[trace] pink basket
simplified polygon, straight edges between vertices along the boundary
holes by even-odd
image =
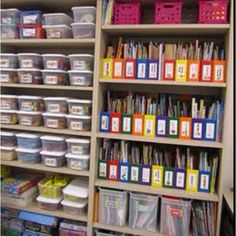
[[[178,0],[174,1],[157,1],[155,4],[155,18],[154,23],[159,24],[166,24],[181,23],[182,11],[182,2]]]
[[[140,24],[141,22],[141,7],[140,3],[115,3],[114,8],[114,24]]]
[[[227,16],[228,0],[199,0],[199,23],[227,23]]]

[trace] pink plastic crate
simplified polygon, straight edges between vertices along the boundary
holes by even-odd
[[[227,16],[228,0],[199,0],[199,23],[227,23]]]
[[[172,24],[181,23],[182,13],[182,1],[178,0],[174,1],[157,1],[155,4],[155,18],[154,23],[159,24]]]
[[[140,24],[141,22],[141,7],[140,3],[115,3],[114,8],[114,24]]]

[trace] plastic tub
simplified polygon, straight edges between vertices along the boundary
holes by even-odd
[[[41,148],[41,144],[40,135],[38,134],[23,133],[20,133],[16,134],[17,139],[18,147],[28,149],[28,148],[30,149]]]
[[[43,54],[44,69],[51,70],[62,70],[67,71],[69,68],[69,61],[68,57],[62,54]]]
[[[15,8],[10,8],[12,9],[2,9],[0,10],[1,18],[1,24],[7,25],[12,24],[18,24],[20,20],[20,12],[19,10]]]
[[[4,53],[0,54],[0,67],[3,68],[11,68],[15,69],[18,68],[18,58],[16,54],[7,53]]]
[[[17,56],[18,54],[20,68],[29,69],[27,68],[32,68],[41,69],[43,66],[42,56],[40,54],[34,53],[18,53]]]
[[[25,11],[21,11],[20,19],[20,23],[23,24],[42,24],[42,11],[38,10],[29,10]]]
[[[15,69],[11,69],[5,68],[7,69],[1,69],[0,72],[0,82],[3,83],[17,83],[18,81],[18,77],[17,70]]]
[[[44,122],[44,126],[47,128],[62,129],[63,129],[67,128],[66,115],[64,114],[57,114],[47,113],[43,113]]]
[[[19,122],[20,125],[29,126],[35,127],[42,126],[42,118],[41,114],[43,113],[39,112],[33,112],[23,111],[19,111],[17,112],[18,116]]]
[[[73,34],[73,38],[77,39],[82,38],[94,38],[95,36],[95,24],[93,23],[72,23],[71,26],[72,26]]]
[[[42,147],[44,151],[57,152],[61,152],[67,150],[66,144],[65,142],[65,138],[63,137],[57,136],[45,135],[40,137],[42,143]]]
[[[45,151],[41,151],[40,153],[42,157],[43,164],[46,166],[55,167],[59,167],[64,165],[65,161],[65,153],[67,152],[58,152],[52,151],[54,152]]]
[[[67,164],[68,168],[76,170],[88,170],[89,168],[89,157],[90,159],[89,155],[77,155],[69,153],[68,153],[65,155],[67,160]]]
[[[45,38],[45,32],[41,25],[37,24],[36,25],[32,24],[31,25],[27,25],[23,24],[25,25],[21,25],[17,26],[19,27],[20,38],[23,39],[27,39],[31,38],[33,39],[35,38],[39,39],[41,38]]]
[[[62,97],[48,97],[44,98],[44,99],[46,107],[46,111],[50,113],[62,113],[64,114],[68,112],[67,99],[68,98]]]
[[[115,232],[107,230],[96,230],[98,229],[95,230],[96,236],[125,236],[125,234],[117,232]]]
[[[60,222],[59,233],[60,236],[87,236],[87,227],[85,223],[78,222],[74,221],[66,220],[64,220]]]
[[[73,138],[69,138],[67,139],[66,140],[67,145],[68,149],[68,152],[73,154],[80,155],[85,155],[90,153],[90,140],[86,139],[79,139]]]
[[[70,61],[71,69],[74,70],[86,70],[93,71],[93,68],[94,56],[90,54],[72,54],[68,55]]]
[[[2,146],[13,147],[17,146],[17,140],[14,132],[9,132],[1,131],[0,134],[1,140],[1,144]]]
[[[66,25],[44,25],[43,27],[46,31],[46,35],[48,39],[67,38],[72,38],[72,31],[71,27],[70,27]]]
[[[66,115],[68,127],[69,129],[81,131],[90,131],[91,129],[91,116],[80,116],[70,115]]]
[[[47,85],[68,85],[69,83],[68,77],[68,73],[62,70],[42,70],[43,78],[43,83]]]
[[[18,97],[20,110],[25,111],[44,111],[45,109],[45,105],[42,97],[36,96],[20,96]]]
[[[37,163],[41,161],[40,150],[41,149],[35,149],[17,148],[15,149],[17,153],[17,159],[20,161],[28,163]]]
[[[1,101],[0,105],[0,109],[5,110],[17,110],[18,108],[18,101],[17,96],[13,95],[0,95],[0,101]]]
[[[1,29],[1,38],[4,39],[15,39],[19,38],[19,32],[17,27],[18,26],[14,24],[6,25],[1,25],[3,24],[0,25]]]
[[[60,203],[64,206],[63,207],[64,212],[69,214],[76,215],[84,215],[86,212],[88,201],[84,199],[80,200],[79,202],[75,202],[64,200]]]
[[[69,113],[72,115],[88,116],[91,115],[92,109],[92,100],[68,99],[67,101],[69,109]]]
[[[1,125],[2,124],[16,124],[18,123],[18,119],[17,112],[16,110],[0,110]]]
[[[43,83],[42,74],[40,70],[38,69],[24,69],[20,68],[22,69],[17,69],[17,71],[19,79],[19,83],[24,84],[41,84]]]
[[[68,71],[70,78],[70,85],[77,86],[92,86],[93,82],[93,72],[89,71],[81,71],[75,70],[71,70],[69,71]]]
[[[74,22],[77,23],[95,23],[96,19],[96,7],[90,6],[84,6],[80,7],[72,7],[73,14],[74,18]]]
[[[1,156],[1,160],[4,161],[10,161],[18,159],[16,158],[16,154],[15,149],[17,147],[12,147],[0,146],[1,155],[0,156]]]
[[[48,14],[43,14],[44,22],[45,25],[66,25],[70,26],[71,23],[73,23],[73,19],[64,13],[52,13]]]
[[[40,208],[44,210],[55,211],[60,207],[60,203],[62,199],[63,198],[59,198],[53,199],[47,198],[40,196],[39,195],[36,199],[38,203],[39,208]]]

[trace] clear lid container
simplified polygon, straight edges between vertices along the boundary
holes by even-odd
[[[0,150],[11,151],[12,151],[16,149],[16,147],[10,147],[4,146],[0,146]]]
[[[36,134],[24,133],[17,133],[15,136],[18,138],[26,138],[33,139],[40,138],[40,134]]]
[[[90,142],[90,140],[86,139],[79,139],[73,138],[69,138],[64,141],[71,143],[85,144],[89,144]]]
[[[63,54],[42,54],[43,57],[62,57],[67,58],[67,56]]]
[[[65,114],[57,113],[59,114],[55,113],[44,113],[41,115],[45,116],[54,117],[66,117],[66,115]]]
[[[41,115],[42,113],[43,112],[29,111],[17,111],[17,114],[22,115]]]
[[[40,149],[36,149],[22,148],[16,148],[15,150],[18,152],[30,153],[33,154],[38,153],[42,150]]]
[[[6,136],[11,137],[16,136],[16,133],[15,132],[11,132],[1,131],[0,134],[0,136]]]
[[[44,98],[43,99],[43,100],[48,101],[66,101],[69,99],[65,97],[46,97]]]
[[[66,115],[66,117],[70,119],[70,118],[73,119],[73,118],[76,119],[89,120],[91,120],[91,116],[84,116],[70,115]]]
[[[84,199],[80,199],[78,202],[74,202],[66,200],[64,200],[60,203],[63,205],[68,207],[77,208],[83,208],[87,205],[88,201]]]
[[[68,99],[67,102],[69,103],[73,103],[88,104],[92,104],[92,100],[88,100],[78,99]]]
[[[63,193],[69,195],[70,195],[81,198],[87,198],[88,196],[88,181],[86,180],[78,179],[74,179],[63,189]]]
[[[41,151],[40,153],[41,155],[52,156],[58,157],[63,156],[65,156],[66,152],[60,152],[52,151],[54,152],[48,151]]]
[[[24,95],[22,96],[18,96],[19,99],[25,99],[38,100],[42,100],[43,98],[39,96],[28,96]]]
[[[69,153],[68,153],[64,156],[67,158],[79,159],[88,160],[90,156],[88,155],[80,155]]]
[[[65,137],[59,136],[52,136],[48,135],[44,135],[40,137],[41,140],[50,141],[64,141],[65,139]]]
[[[36,200],[44,203],[53,204],[59,204],[61,202],[62,198],[63,197],[59,198],[54,198],[56,199],[41,197],[43,196],[38,196],[36,199]]]

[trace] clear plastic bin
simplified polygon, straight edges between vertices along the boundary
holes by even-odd
[[[57,152],[41,151],[40,153],[42,157],[43,164],[46,166],[55,167],[60,167],[64,165],[65,163],[65,153],[67,152]]]
[[[1,25],[3,24],[0,25],[1,29],[1,38],[4,39],[15,39],[19,38],[19,32],[17,27],[18,26],[14,24],[8,25]]]
[[[5,110],[17,110],[18,108],[18,101],[17,96],[13,95],[0,95],[0,109]]]
[[[69,138],[67,139],[66,140],[67,145],[68,149],[68,152],[73,154],[82,155],[86,155],[90,153],[90,140],[86,139],[79,139],[73,138]]]
[[[71,70],[69,71],[68,71],[70,79],[70,85],[75,86],[92,86],[93,82],[93,72],[89,71],[81,71],[75,70]]]
[[[2,161],[9,161],[16,160],[17,158],[15,150],[16,147],[12,147],[0,146],[0,156]]]
[[[43,84],[42,74],[40,70],[38,69],[25,69],[19,68],[21,69],[17,69],[17,71],[19,79],[19,83],[24,84]]]
[[[69,220],[64,220],[60,222],[59,233],[60,236],[87,236],[87,227],[85,223],[78,222]]]
[[[58,70],[42,70],[43,78],[43,83],[46,85],[67,85],[69,84],[68,73],[66,71]]]
[[[19,111],[16,113],[18,114],[19,124],[22,125],[27,126],[31,126],[35,127],[42,126],[43,122],[42,121],[42,117],[41,112]]]
[[[69,61],[68,57],[62,54],[44,54],[42,55],[44,64],[44,69],[49,70],[60,70],[67,71],[69,68]]]
[[[21,39],[38,39],[45,38],[45,33],[44,29],[43,29],[41,24],[22,24],[24,25],[19,25],[19,34]]]
[[[58,209],[59,209],[61,200],[63,199],[61,198],[53,199],[47,198],[40,196],[39,195],[36,199],[38,203],[39,208],[44,210],[55,211]]]
[[[0,56],[0,67],[3,68],[10,68],[14,69],[18,68],[18,56],[16,54],[8,53],[1,53]]]
[[[144,229],[150,231],[156,232],[157,228],[157,222],[158,206],[158,202],[159,196],[150,195],[144,194],[138,194],[130,192],[129,214],[129,227],[133,229],[139,229],[137,228]]]
[[[20,18],[20,23],[23,24],[42,24],[42,11],[38,10],[29,10],[25,11],[21,11]]]
[[[64,114],[58,114],[46,113],[41,114],[43,115],[44,121],[44,127],[49,128],[59,129],[63,129],[67,128],[66,115]]]
[[[66,114],[68,112],[68,108],[67,101],[68,98],[64,97],[48,97],[44,98],[44,99],[46,107],[46,111],[50,113],[61,113]]]
[[[91,116],[80,116],[70,115],[66,115],[67,119],[68,128],[73,130],[84,131],[90,131],[91,129]]]
[[[43,67],[43,63],[42,56],[40,54],[34,53],[18,53],[17,56],[18,54],[20,68],[27,69],[31,68],[42,69]]]
[[[1,20],[1,24],[7,25],[11,24],[15,24],[15,25],[19,23],[20,21],[20,12],[19,10],[15,8],[10,8],[12,9],[2,9],[0,10]]]
[[[20,96],[18,97],[20,110],[25,111],[45,111],[45,105],[42,97],[36,96]]]
[[[23,133],[19,133],[17,134],[16,135],[17,139],[18,147],[22,148],[26,148],[27,150],[27,148],[32,149],[41,148],[42,145],[41,144],[40,135],[38,134]]]
[[[18,119],[17,112],[16,110],[0,110],[0,114],[1,124],[16,124],[18,123]]]
[[[90,6],[84,6],[80,7],[72,7],[73,14],[74,18],[74,22],[77,23],[95,23],[96,19],[96,7]]]
[[[0,82],[3,83],[17,83],[18,81],[18,76],[17,71],[16,69],[4,68],[6,69],[1,69],[0,72]]]
[[[17,159],[20,161],[27,163],[37,163],[41,162],[40,149],[35,149],[17,148],[15,149],[17,153]]]
[[[73,21],[73,19],[64,13],[50,13],[48,14],[43,14],[44,24],[47,25],[66,25],[70,26]]]
[[[65,141],[65,137],[55,136],[47,135],[45,135],[40,137],[42,143],[42,147],[44,151],[55,152],[61,152],[67,150],[66,144]]]
[[[86,213],[87,209],[88,200],[86,199],[87,200],[83,199],[82,199],[78,202],[73,202],[65,200],[64,200],[60,203],[64,206],[63,207],[64,212],[69,214],[76,215],[84,215]]]
[[[72,26],[73,34],[73,38],[77,39],[82,38],[95,38],[95,24],[93,23],[72,23],[71,26]]]
[[[71,69],[74,70],[78,70],[93,71],[94,57],[93,55],[89,54],[72,54],[68,55],[70,61]]]
[[[17,146],[17,140],[15,134],[15,132],[9,132],[1,131],[0,134],[1,140],[1,144],[2,146],[13,147]]]
[[[68,168],[76,170],[88,170],[89,168],[89,157],[90,159],[89,155],[79,155],[68,153],[64,156],[66,156]]]
[[[128,200],[127,191],[121,191],[99,188],[99,223],[112,225],[119,226],[123,226],[126,222],[127,212],[127,208]]]
[[[174,198],[162,197],[161,200],[161,207],[160,228],[160,233],[164,235],[173,236],[188,236],[189,234],[190,221],[191,209],[191,201],[189,200],[176,199]]]
[[[69,109],[69,113],[72,115],[88,116],[91,115],[92,109],[92,100],[73,99],[68,99],[67,101]]]
[[[72,31],[71,27],[70,27],[66,25],[44,25],[43,27],[46,31],[46,35],[48,39],[53,39],[68,38],[72,38]]]
[[[98,229],[95,230],[96,236],[125,236],[125,234],[117,232],[113,232],[108,230],[96,230]]]

